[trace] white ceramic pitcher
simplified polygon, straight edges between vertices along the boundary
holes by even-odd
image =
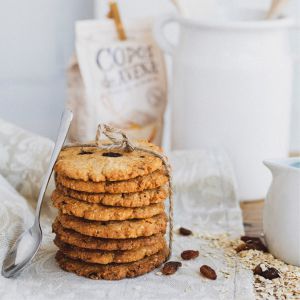
[[[263,225],[265,239],[270,252],[276,257],[290,264],[300,266],[300,158],[289,158],[291,159],[279,160],[273,160],[265,161],[264,163],[270,170],[273,176],[273,180],[266,198],[264,210]]]
[[[240,15],[241,20],[209,21],[211,20],[194,21],[175,16],[165,16],[158,20],[154,29],[154,33],[159,44],[164,51],[172,55],[173,61],[173,76],[171,92],[171,148],[176,149],[195,149],[213,146],[223,146],[232,159],[236,171],[239,189],[239,197],[244,200],[257,199],[263,198],[272,179],[261,163],[266,157],[284,157],[288,154],[289,146],[290,101],[292,90],[292,65],[290,53],[288,28],[293,24],[291,20],[284,18],[272,21],[257,20],[263,17],[264,12],[247,11]],[[177,45],[171,44],[164,28],[171,23],[178,23],[180,30]]]

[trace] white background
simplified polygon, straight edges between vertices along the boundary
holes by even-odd
[[[93,13],[93,0],[0,0],[0,118],[8,120],[35,132],[54,138],[55,136],[61,112],[64,106],[65,94],[65,71],[70,56],[74,48],[74,23],[76,19],[92,17]]]

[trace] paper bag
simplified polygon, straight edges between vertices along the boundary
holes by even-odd
[[[161,142],[163,122],[163,117],[166,105],[167,94],[166,75],[166,69],[163,55],[156,44],[152,35],[152,20],[134,20],[124,23],[128,39],[124,41],[119,41],[113,20],[105,19],[103,20],[96,20],[80,21],[76,23],[76,55],[72,59],[68,71],[68,106],[74,112],[75,116],[70,132],[70,140],[80,142],[94,139],[97,123],[107,123],[113,126],[124,130],[132,139],[147,139],[159,145]]]

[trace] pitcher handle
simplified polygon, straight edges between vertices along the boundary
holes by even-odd
[[[153,29],[153,33],[156,41],[160,47],[164,52],[168,54],[173,55],[175,48],[176,45],[172,44],[168,39],[165,34],[164,30],[167,25],[171,23],[178,23],[178,18],[174,15],[167,15],[159,18],[155,21]]]

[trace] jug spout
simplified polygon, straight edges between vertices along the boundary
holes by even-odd
[[[264,165],[270,170],[273,176],[273,177],[282,172],[283,171],[291,171],[294,173],[295,171],[298,175],[300,172],[300,158],[286,158],[288,159],[268,160],[263,161]]]
[[[263,163],[271,172],[273,176],[273,177],[279,173],[280,169],[280,165],[279,161],[275,160],[266,160],[264,161],[263,162]]]

